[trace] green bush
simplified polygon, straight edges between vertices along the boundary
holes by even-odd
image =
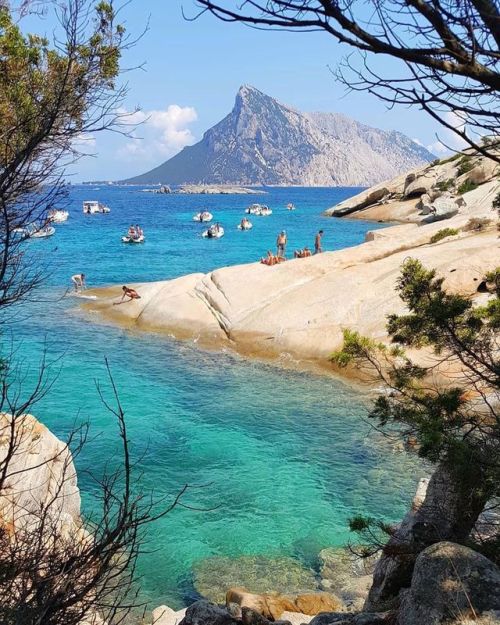
[[[465,156],[459,161],[458,166],[457,175],[460,176],[466,173],[467,173],[473,169],[474,165],[470,156]]]
[[[459,234],[459,230],[458,230],[454,228],[443,228],[445,229],[441,229],[434,234],[430,239],[430,243],[435,243],[447,237],[452,236]]]
[[[444,192],[448,191],[454,188],[455,183],[454,179],[451,178],[446,180],[437,182],[435,186],[439,191]]]
[[[457,189],[458,194],[462,195],[477,188],[479,185],[476,183],[470,180],[465,180]]]
[[[463,156],[461,153],[458,153],[446,159],[440,160],[440,164],[445,164],[451,162],[452,162]]]
[[[431,166],[435,166],[439,164],[441,159],[437,158],[431,162],[430,165]]]
[[[493,201],[492,205],[494,209],[500,210],[500,193],[499,191],[493,200]]]

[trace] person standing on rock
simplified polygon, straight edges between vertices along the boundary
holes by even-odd
[[[315,249],[315,254],[320,253],[322,253],[322,245],[321,243],[323,234],[323,230],[318,230],[320,231],[316,234],[315,241],[315,245],[314,243]]]
[[[287,239],[286,233],[283,229],[283,231],[281,231],[277,238],[277,256],[285,258]]]

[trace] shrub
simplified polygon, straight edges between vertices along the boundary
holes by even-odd
[[[457,175],[460,176],[472,170],[474,166],[474,165],[470,156],[465,156],[459,161],[458,166]]]
[[[472,217],[463,228],[464,231],[481,231],[486,229],[492,222],[492,219],[487,218]]]
[[[492,207],[495,209],[500,210],[500,192],[499,191],[493,200],[492,205]]]
[[[459,234],[459,230],[458,230],[454,228],[443,228],[445,229],[441,229],[434,234],[430,239],[430,243],[435,243],[447,237],[452,236]]]
[[[441,159],[437,158],[431,162],[430,165],[431,166],[437,166],[440,162],[440,160]]]
[[[435,186],[439,191],[444,192],[451,190],[455,185],[455,180],[450,178],[446,180],[437,182]]]
[[[477,188],[479,185],[476,183],[470,180],[465,180],[457,189],[458,194],[462,195]]]
[[[450,157],[449,158],[440,160],[440,164],[444,164],[455,161],[456,160],[463,156],[461,153],[457,153]]]

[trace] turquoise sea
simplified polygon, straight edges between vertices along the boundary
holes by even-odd
[[[35,302],[23,306],[9,327],[19,360],[27,372],[25,385],[34,378],[44,348],[52,364],[53,388],[33,411],[61,438],[76,423],[89,420],[92,434],[77,463],[85,513],[92,514],[98,509],[90,471],[97,475],[117,462],[118,441],[116,424],[97,397],[96,380],[110,399],[103,358],[108,357],[126,414],[133,451],[142,472],[141,489],[171,498],[186,483],[205,487],[191,490],[184,502],[205,512],[179,508],[156,523],[149,533],[148,553],[141,555],[142,597],[155,605],[166,603],[178,609],[196,597],[192,569],[211,556],[263,555],[270,557],[290,556],[306,566],[313,566],[320,548],[345,544],[350,538],[346,521],[358,512],[393,521],[400,519],[412,497],[416,481],[423,471],[415,459],[395,449],[366,423],[367,397],[337,380],[244,360],[229,352],[207,352],[163,336],[136,333],[98,323],[78,308],[79,299],[65,295],[71,274],[84,271],[90,286],[164,279],[187,273],[255,260],[274,247],[277,231],[287,229],[291,249],[311,245],[317,229],[325,229],[324,248],[331,250],[362,243],[366,231],[381,225],[321,217],[322,210],[355,193],[357,189],[269,188],[266,196],[155,195],[135,187],[71,186],[68,207],[71,219],[59,226],[53,238],[26,243],[48,267],[48,279]],[[190,220],[194,213],[207,207],[226,228],[225,238],[207,241],[201,237],[202,226]],[[255,228],[245,233],[236,229],[246,206],[256,200],[267,204],[274,210],[272,217],[251,217]],[[148,241],[142,246],[126,246],[119,241],[130,223],[141,223]],[[83,216],[80,203],[94,198],[111,206],[110,215]],[[288,201],[297,205],[294,213],[284,209]],[[10,347],[10,337],[4,333],[4,343]]]

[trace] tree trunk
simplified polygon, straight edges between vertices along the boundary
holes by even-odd
[[[400,590],[410,586],[415,560],[421,551],[432,544],[442,541],[461,542],[468,537],[490,496],[484,486],[484,478],[480,466],[469,466],[466,475],[459,476],[444,464],[439,464],[429,480],[423,480],[420,484],[411,509],[384,548],[382,556],[375,569],[373,583],[364,608],[368,611],[378,611],[391,608],[396,604]]]

